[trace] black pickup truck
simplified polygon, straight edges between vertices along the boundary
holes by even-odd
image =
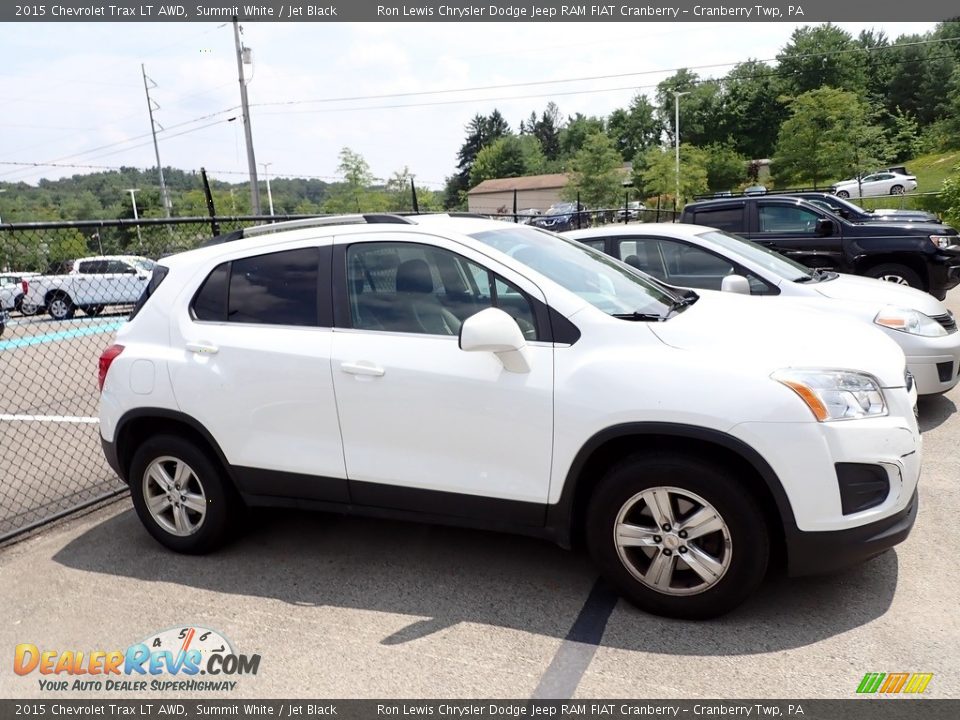
[[[797,198],[779,196],[752,196],[693,202],[684,207],[680,222],[713,227],[740,235],[811,267],[877,278],[909,285],[926,291],[941,300],[947,291],[960,283],[960,240],[955,229],[945,225],[918,223],[852,223],[826,209]]]

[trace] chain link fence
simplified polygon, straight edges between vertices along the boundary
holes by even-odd
[[[125,320],[149,278],[154,259],[195,247],[213,235],[272,220],[295,219],[289,216],[275,217],[241,217],[28,223],[0,225],[0,302],[3,331],[0,335],[0,542],[62,516],[125,491],[125,486],[105,463],[99,443],[97,370],[99,357]]]

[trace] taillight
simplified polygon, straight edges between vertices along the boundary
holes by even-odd
[[[110,367],[114,359],[119,356],[124,349],[124,346],[115,344],[108,347],[101,355],[99,359],[98,385],[101,392],[102,392],[105,380]]]
[[[22,278],[21,283],[22,292],[25,296],[28,293],[29,285],[28,281]]]

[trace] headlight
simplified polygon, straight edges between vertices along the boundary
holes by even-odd
[[[914,335],[929,337],[938,337],[947,335],[946,329],[935,320],[928,316],[916,310],[896,307],[887,307],[880,311],[874,320],[875,324],[888,328]]]
[[[819,422],[886,416],[887,412],[884,398],[878,381],[869,374],[850,371],[819,369],[802,370],[798,369],[785,369],[774,372],[771,377],[793,390],[806,404]]]
[[[955,236],[941,235],[930,235],[929,237],[932,243],[937,247],[944,250],[954,244]]]

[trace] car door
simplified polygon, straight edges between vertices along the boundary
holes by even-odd
[[[333,335],[332,366],[351,500],[357,504],[475,518],[508,513],[514,522],[541,525],[548,495],[553,435],[553,351],[551,343],[538,341],[545,334],[533,306],[544,299],[529,281],[520,282],[510,271],[456,243],[437,238],[384,234],[335,246],[334,263],[336,327]],[[515,318],[528,342],[529,373],[508,372],[492,352],[462,352],[457,339],[461,323],[474,314],[495,305]]]
[[[171,357],[168,370],[181,411],[197,420],[218,442],[242,490],[256,495],[348,503],[347,483],[331,373],[330,244],[235,257],[212,268],[183,313],[176,314],[171,329]]]
[[[673,286],[700,289],[721,290],[723,278],[735,274],[746,278],[753,295],[769,295],[778,293],[776,288],[734,260],[691,243],[667,237],[638,237],[618,240],[618,253],[625,262]]]
[[[99,304],[116,304],[135,303],[146,286],[146,275],[140,275],[132,264],[120,259],[112,259],[107,261],[106,272],[100,281],[102,285],[103,292]]]
[[[101,259],[79,261],[77,265],[77,274],[66,276],[71,278],[71,296],[75,305],[81,305],[96,304],[102,302],[101,298],[107,291],[106,284],[104,279],[107,268],[108,261]]]
[[[842,238],[841,229],[835,217],[810,206],[772,200],[757,201],[756,229],[749,235],[750,239],[810,267],[838,270],[842,268]],[[818,231],[818,220],[829,220],[833,229],[828,232]]]

